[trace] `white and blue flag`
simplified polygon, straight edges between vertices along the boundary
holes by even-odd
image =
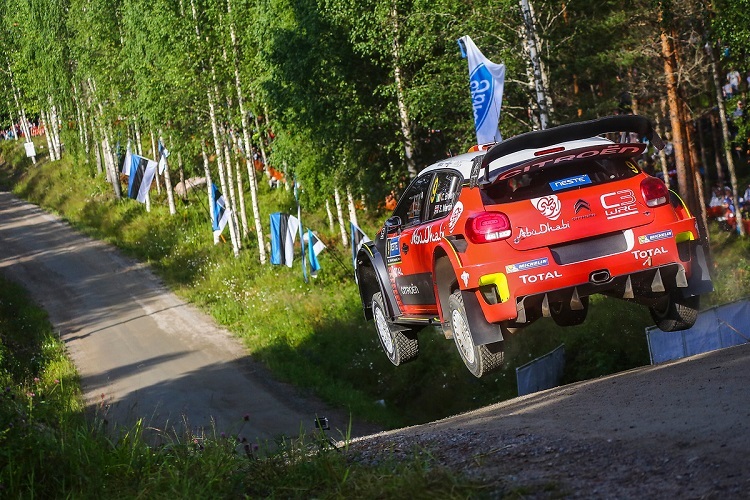
[[[145,203],[156,171],[157,163],[147,158],[131,153],[130,158],[128,192],[128,197],[136,200],[141,203]]]
[[[502,141],[499,129],[499,124],[506,68],[504,64],[496,64],[487,59],[476,46],[468,35],[460,38],[458,42],[463,58],[468,58],[470,82],[470,88],[476,133],[478,145]]]
[[[226,205],[225,199],[216,185],[212,183],[212,196],[211,202],[214,208],[213,212],[214,218],[212,221],[212,226],[214,238],[214,243],[218,244],[222,233],[228,222],[232,211]]]

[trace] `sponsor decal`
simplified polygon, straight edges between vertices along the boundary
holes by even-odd
[[[557,191],[568,188],[583,185],[591,184],[591,180],[587,174],[583,174],[551,182],[549,184],[553,191]]]
[[[665,230],[659,232],[641,236],[639,236],[638,240],[640,244],[644,244],[670,238],[674,235],[671,230]]]
[[[636,260],[649,259],[654,256],[669,253],[663,246],[661,247],[644,250],[635,250],[631,252],[631,253]]]
[[[556,195],[550,195],[545,197],[535,198],[530,200],[533,206],[544,216],[553,221],[559,218],[561,211],[561,203]]]
[[[563,276],[559,271],[555,270],[555,271],[530,275],[520,275],[519,277],[524,284],[530,284],[558,278],[562,278]]]
[[[570,228],[570,224],[561,219],[560,224],[554,225],[547,223],[540,224],[538,228],[519,227],[519,232],[513,242],[517,244],[523,239],[533,236],[541,235]]]
[[[524,262],[510,265],[506,265],[506,273],[513,273],[525,271],[534,268],[547,266],[549,263],[548,258],[545,257]]]
[[[444,236],[442,225],[438,226],[428,226],[416,230],[412,233],[411,244],[418,245],[439,242]]]
[[[464,271],[461,275],[461,278],[464,283],[465,287],[468,287],[468,284],[470,276],[468,272]]]
[[[405,286],[400,286],[399,289],[401,295],[418,295],[420,292],[418,286],[412,283],[412,284]]]
[[[638,213],[635,196],[632,190],[626,189],[618,191],[607,193],[601,196],[600,200],[605,212],[607,219],[613,219],[636,214]]]
[[[459,219],[463,212],[463,205],[461,201],[458,201],[455,205],[451,213],[448,224],[448,231],[452,234]]]
[[[644,150],[646,146],[642,144],[634,144],[615,144],[597,147],[580,152],[575,154],[565,155],[556,158],[544,159],[523,168],[523,173],[527,172],[533,169],[541,168],[549,165],[563,163],[572,161],[600,156],[627,155],[634,156],[639,154]]]
[[[575,215],[584,210],[591,212],[590,206],[589,203],[582,199],[578,199],[574,206]]]
[[[491,73],[486,67],[484,63],[480,63],[474,70],[470,76],[470,90],[474,114],[475,128],[479,130],[489,114],[491,104],[493,99],[494,87],[494,80]]]
[[[389,273],[390,277],[394,280],[398,277],[403,276],[403,271],[401,267],[395,266],[393,266],[389,268]]]
[[[387,239],[387,256],[386,261],[388,265],[400,263],[401,259],[401,256],[398,237],[396,237]]]

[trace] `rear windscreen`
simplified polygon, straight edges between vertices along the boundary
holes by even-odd
[[[578,189],[632,177],[641,172],[631,159],[613,158],[611,159],[594,159],[555,165],[525,173],[520,172],[516,175],[509,178],[498,180],[492,184],[483,186],[482,191],[483,202],[485,205],[511,202],[536,198],[569,190]]]

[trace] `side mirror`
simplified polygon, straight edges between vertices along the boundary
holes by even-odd
[[[386,220],[385,225],[387,232],[397,231],[401,229],[402,223],[400,216],[392,216]]]

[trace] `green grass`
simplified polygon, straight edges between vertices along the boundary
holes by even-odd
[[[515,368],[565,343],[566,349],[566,382],[592,378],[649,363],[644,328],[653,324],[645,308],[601,296],[593,297],[588,319],[580,326],[560,329],[549,319],[543,319],[511,337],[506,344],[506,366],[478,381],[463,366],[453,344],[434,328],[426,328],[420,336],[420,356],[413,362],[394,368],[383,355],[372,325],[363,319],[348,248],[341,247],[338,234],[328,230],[323,210],[305,206],[302,221],[320,232],[329,247],[320,256],[323,269],[318,278],[303,282],[299,260],[291,270],[280,266],[260,266],[254,233],[244,240],[240,258],[233,258],[230,244],[213,245],[203,191],[192,194],[187,204],[178,200],[178,214],[170,218],[164,198],[153,194],[152,212],[131,200],[114,200],[109,184],[94,174],[94,166],[68,156],[52,165],[44,161],[29,169],[27,160],[3,144],[2,155],[16,162],[0,169],[0,175],[10,178],[15,193],[61,215],[80,230],[114,244],[133,257],[150,263],[166,284],[189,301],[202,308],[242,339],[249,352],[268,366],[277,377],[312,390],[332,404],[348,408],[354,416],[392,427],[425,422],[516,396]],[[706,298],[705,304],[715,304],[748,295],[750,264],[747,259],[747,243],[714,229],[712,234],[717,292]],[[283,189],[273,190],[260,183],[260,199],[267,245],[268,240],[268,214],[275,211],[297,212],[292,193]],[[360,212],[361,226],[372,236],[385,214]]]

